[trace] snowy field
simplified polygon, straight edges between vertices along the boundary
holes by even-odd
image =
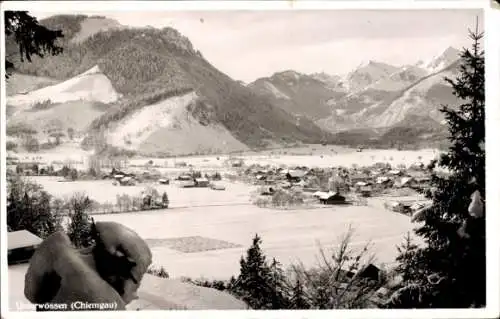
[[[379,162],[389,163],[394,166],[402,164],[409,165],[420,162],[427,164],[439,155],[439,151],[434,149],[426,149],[415,151],[399,151],[395,149],[383,150],[372,150],[368,149],[358,153],[353,149],[337,146],[320,146],[313,145],[307,147],[264,151],[256,153],[250,152],[233,156],[243,159],[246,165],[252,164],[321,167],[343,166],[350,167],[354,164],[361,166],[367,166]],[[227,165],[226,161],[231,157],[227,155],[207,155],[205,156],[178,156],[174,158],[157,158],[149,157],[133,158],[128,161],[128,165],[145,165],[150,159],[156,165],[173,168],[176,162],[183,162],[196,168],[212,168],[223,167]],[[57,149],[45,152],[34,153],[21,153],[13,154],[23,161],[29,161],[37,159],[43,162],[48,163],[55,161],[63,162],[68,160],[80,162],[80,168],[84,168],[91,153],[81,150],[75,145],[64,145]]]
[[[29,178],[36,182],[52,195],[58,197],[68,197],[75,193],[85,193],[93,200],[103,203],[108,202],[115,203],[117,195],[127,194],[131,196],[138,196],[148,185],[154,187],[160,194],[167,192],[170,202],[169,207],[186,207],[214,205],[237,205],[250,203],[250,193],[255,187],[239,183],[234,183],[226,181],[217,182],[217,184],[226,186],[226,191],[221,191],[213,190],[209,188],[180,188],[174,181],[169,185],[161,185],[157,183],[144,183],[133,186],[113,186],[111,180],[85,181],[65,181],[61,182],[61,177],[39,176]]]
[[[262,247],[269,258],[276,257],[285,267],[300,260],[307,266],[314,266],[317,260],[319,245],[329,250],[339,243],[339,239],[348,229],[350,224],[355,230],[351,248],[360,249],[368,242],[372,242],[372,251],[376,256],[377,263],[392,264],[397,254],[396,245],[402,243],[404,235],[414,227],[408,216],[388,211],[375,203],[369,206],[334,206],[318,209],[284,210],[263,209],[252,205],[232,206],[183,208],[134,213],[107,215],[95,215],[96,221],[115,221],[130,227],[150,243],[156,243],[151,246],[154,264],[165,267],[172,277],[188,276],[226,279],[239,272],[239,260],[251,243],[253,237],[257,232],[263,239]],[[205,240],[205,249],[182,249],[180,242],[190,237],[197,237],[192,242],[202,245]],[[211,242],[226,242],[230,245],[212,246]],[[161,246],[162,238],[165,245]]]
[[[215,191],[208,188],[180,188],[174,185],[155,185],[160,192],[167,191],[171,202],[170,209],[107,215],[94,215],[96,220],[106,220],[119,222],[132,228],[148,241],[154,253],[154,263],[165,267],[174,278],[179,276],[225,278],[239,271],[239,259],[251,243],[253,236],[257,233],[262,236],[264,249],[270,257],[275,257],[281,262],[286,265],[299,260],[310,266],[314,265],[318,251],[318,242],[327,247],[332,247],[351,224],[355,229],[354,243],[358,248],[369,241],[373,242],[373,251],[377,256],[378,263],[392,263],[396,255],[396,245],[401,243],[404,234],[414,228],[408,216],[403,215],[386,210],[383,204],[385,200],[397,200],[393,198],[368,198],[368,206],[328,206],[324,208],[289,210],[280,210],[259,208],[250,203],[250,194],[255,187],[246,184],[223,181],[227,188],[226,191]],[[117,194],[138,194],[145,186],[113,186],[110,181],[93,181],[59,182],[53,177],[39,177],[34,179],[39,183],[52,195],[64,197],[76,192],[85,192],[93,199],[101,202],[108,201],[114,202]]]
[[[299,261],[308,266],[313,266],[318,262],[320,245],[328,252],[335,248],[350,226],[354,228],[354,235],[351,243],[354,250],[361,249],[370,241],[376,264],[393,265],[397,253],[396,246],[402,243],[404,235],[415,227],[408,216],[386,210],[383,202],[397,198],[368,198],[368,206],[327,206],[323,208],[288,210],[279,210],[256,207],[250,203],[250,196],[255,186],[224,180],[219,182],[227,187],[225,191],[217,191],[206,188],[180,188],[176,185],[151,184],[160,192],[167,191],[170,201],[170,209],[106,215],[94,215],[95,221],[113,221],[121,223],[133,229],[148,242],[153,252],[153,264],[165,267],[172,279],[181,277],[226,279],[239,273],[239,261],[250,245],[255,234],[259,234],[263,240],[262,247],[268,259],[274,257],[286,267]],[[375,151],[346,152],[324,156],[293,155],[251,154],[244,155],[245,164],[300,165],[327,167],[342,165],[349,167],[354,163],[363,166],[384,160],[394,165],[400,163],[410,164],[419,161],[428,162],[438,154],[432,150],[415,152],[403,151]],[[54,196],[65,197],[77,192],[84,192],[91,198],[102,203],[108,201],[114,203],[118,194],[137,195],[147,185],[129,186],[113,186],[111,181],[91,181],[59,182],[59,177],[31,177]],[[227,157],[206,156],[172,159],[153,159],[155,164],[163,165],[162,174],[188,170],[174,167],[175,161],[185,161],[203,172],[214,169],[222,172],[228,167],[224,163]],[[10,306],[15,308],[14,300],[24,300],[22,294],[25,266],[9,267]],[[130,160],[130,165],[144,165],[149,159]]]
[[[393,263],[397,252],[396,245],[401,243],[404,235],[413,229],[409,217],[386,210],[383,205],[385,198],[370,198],[367,206],[335,206],[318,209],[306,209],[285,211],[259,208],[251,204],[250,194],[256,187],[237,182],[221,181],[226,187],[226,191],[217,191],[206,188],[179,188],[175,183],[171,185],[150,184],[160,192],[167,191],[170,201],[170,208],[166,210],[95,216],[96,220],[113,220],[124,224],[134,229],[150,243],[153,250],[155,264],[164,266],[174,278],[179,276],[225,278],[238,272],[240,257],[250,245],[253,236],[257,233],[262,236],[264,248],[269,257],[275,257],[286,266],[298,259],[311,267],[316,261],[319,247],[318,242],[327,247],[333,247],[351,224],[356,230],[354,244],[359,247],[371,240],[378,263]],[[242,155],[246,165],[254,163],[277,165],[337,166],[342,165],[349,167],[353,164],[368,165],[380,161],[386,161],[396,165],[401,163],[428,162],[437,156],[437,152],[433,150],[407,151],[369,150],[354,152],[340,148],[328,156],[253,154]],[[63,197],[82,191],[95,201],[115,203],[118,194],[138,195],[146,185],[128,186],[113,186],[111,181],[93,181],[59,182],[59,177],[32,177],[52,195]],[[222,172],[228,157],[201,156],[196,157],[169,159],[152,159],[155,164],[162,165],[164,172],[185,171],[174,167],[175,161],[184,161],[203,171],[220,168]],[[130,160],[129,165],[144,165],[149,159]],[[303,149],[303,153],[313,149]]]

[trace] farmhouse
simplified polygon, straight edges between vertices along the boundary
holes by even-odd
[[[391,203],[386,203],[385,206],[388,209],[392,211],[397,212],[404,214],[410,215],[412,214],[411,209],[411,207],[412,203],[404,202],[389,202]]]
[[[425,164],[421,163],[423,162],[417,162],[419,163],[414,163],[408,168],[412,170],[419,171],[425,169]]]
[[[39,174],[42,175],[46,175],[53,174],[54,172],[54,168],[51,166],[47,164],[41,164],[39,167]]]
[[[16,167],[16,172],[20,174],[29,175],[37,175],[39,172],[39,163],[37,162],[21,162],[23,163],[18,163]]]
[[[174,166],[177,167],[186,167],[187,165],[187,163],[182,161],[180,162],[175,162]]]
[[[255,178],[257,181],[265,181],[267,178],[267,176],[263,175],[256,175]]]
[[[409,207],[412,214],[412,215],[419,211],[432,205],[432,201],[420,201],[414,203]]]
[[[170,182],[169,179],[160,179],[158,180],[159,184],[165,185],[169,185]]]
[[[289,170],[285,175],[288,181],[293,183],[297,183],[301,181],[306,174],[306,172],[301,170]]]
[[[373,165],[373,166],[378,169],[390,169],[390,164],[381,162],[378,162]]]
[[[385,203],[384,206],[388,209],[395,212],[402,212],[404,209],[404,205],[402,203],[398,202],[392,202],[388,203]]]
[[[195,186],[198,187],[208,187],[209,185],[209,180],[205,178],[198,178],[194,179]]]
[[[381,176],[377,178],[376,183],[379,187],[386,188],[392,187],[394,185],[394,181],[390,178],[386,176]]]
[[[415,178],[411,177],[402,177],[399,184],[397,185],[400,187],[408,187],[412,188],[417,186],[417,182],[416,182]]]
[[[331,205],[334,204],[342,204],[346,203],[346,198],[338,193],[336,192],[329,192],[327,193],[323,193],[319,195],[319,199],[320,203],[325,204]]]
[[[193,179],[193,177],[189,175],[185,174],[181,175],[177,178],[177,180],[182,181],[192,181]]]
[[[362,182],[358,182],[356,185],[356,191],[360,193],[363,197],[370,197],[373,191],[372,183],[368,182],[369,183]]]
[[[179,182],[179,186],[183,188],[194,187],[196,186],[196,183],[193,177],[189,175],[185,174],[184,175],[180,175],[177,179]]]
[[[361,181],[359,181],[354,184],[355,191],[361,192],[362,188],[372,190],[372,183],[368,181],[367,182]]]
[[[366,182],[370,181],[370,177],[368,174],[362,173],[356,173],[352,175],[351,174],[350,179],[351,183],[354,185],[359,182]]]
[[[400,176],[402,175],[402,171],[400,170],[391,170],[387,173],[390,175],[396,176]]]
[[[419,177],[415,177],[415,186],[417,186],[419,188],[424,189],[430,187],[431,183],[431,178],[428,176],[423,176]]]
[[[118,180],[119,184],[122,186],[132,186],[136,184],[135,180],[134,178],[129,176],[125,176]]]
[[[369,264],[357,272],[356,275],[357,276],[361,278],[366,278],[372,280],[378,280],[379,278],[380,273],[380,269],[376,266],[370,263],[371,264]]]
[[[38,246],[43,240],[37,236],[26,230],[19,230],[21,231],[8,232],[7,238],[8,246],[8,265],[27,262],[31,257]]]
[[[243,165],[243,160],[239,159],[232,159],[230,162],[231,167],[242,167]]]

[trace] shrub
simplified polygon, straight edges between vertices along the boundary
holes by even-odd
[[[48,100],[40,101],[39,101],[33,104],[32,109],[33,110],[44,110],[49,109],[54,106],[54,105],[50,99],[46,99]]]
[[[162,265],[160,267],[152,265],[147,269],[147,273],[161,278],[169,278],[169,274]]]
[[[6,144],[6,150],[9,151],[16,150],[18,145],[16,143],[11,141],[7,141]]]
[[[188,283],[203,287],[215,289],[221,291],[227,291],[231,289],[231,282],[229,281],[217,280],[210,280],[201,278],[197,279],[186,278],[182,278],[182,281]]]
[[[281,189],[279,189],[272,195],[271,202],[274,207],[288,207],[293,206],[300,205],[304,203],[304,197],[303,192],[291,190],[293,191],[288,191]]]
[[[118,207],[118,211],[121,212],[127,212],[133,210],[134,206],[133,203],[134,205],[133,197],[127,194],[123,194],[121,195],[117,195],[116,202],[116,206]]]
[[[16,136],[20,137],[28,135],[32,135],[37,134],[37,130],[28,125],[23,123],[18,123],[20,124],[13,124],[7,125],[6,132],[7,136]]]
[[[313,309],[341,309],[364,308],[368,307],[370,303],[369,299],[372,297],[378,288],[385,284],[384,277],[379,275],[378,279],[371,280],[358,275],[358,271],[364,269],[373,260],[373,256],[369,256],[369,244],[365,245],[360,251],[356,252],[350,249],[353,233],[350,227],[348,231],[343,237],[340,244],[331,254],[327,254],[323,248],[320,248],[320,261],[317,267],[306,269],[303,264],[299,263],[292,266],[290,277],[298,282],[301,287],[295,287],[295,290],[301,290],[301,296],[305,301],[304,305],[308,305]]]
[[[78,179],[78,171],[75,169],[71,169],[70,172],[69,176],[72,181],[74,181]]]
[[[259,196],[253,202],[253,204],[261,208],[269,207],[271,204],[271,199],[267,197],[263,197]]]
[[[39,141],[35,138],[32,137],[28,137],[24,143],[24,145],[25,149],[29,152],[38,152],[40,148]]]

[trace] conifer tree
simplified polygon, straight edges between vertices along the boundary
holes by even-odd
[[[61,229],[61,217],[55,214],[51,209],[51,196],[39,185],[23,179],[19,177],[16,177],[8,180],[7,213],[7,224],[11,231],[27,230],[40,237],[45,238],[52,233]]]
[[[63,52],[62,46],[57,45],[57,39],[63,38],[62,30],[51,30],[39,24],[36,18],[32,17],[25,11],[4,11],[5,31],[5,35],[6,39],[17,43],[20,63],[25,59],[31,63],[31,56],[38,56],[43,58],[46,54],[57,55]],[[5,62],[5,67],[7,71],[11,70],[14,66],[14,62],[7,55]],[[10,75],[6,71],[6,78]]]
[[[297,277],[297,279],[294,286],[293,285],[291,300],[290,299],[291,308],[300,310],[301,309],[309,309],[311,308],[304,291],[304,288],[300,280]]]
[[[75,194],[70,200],[70,214],[69,212],[70,221],[68,225],[68,236],[76,248],[85,248],[90,246],[93,244],[92,229],[92,223],[87,211],[90,209],[91,203],[90,199],[86,196],[81,194]]]
[[[287,292],[284,276],[278,262],[275,259],[271,265],[269,265],[260,247],[261,239],[258,235],[255,235],[252,245],[247,251],[246,258],[242,257],[240,261],[240,273],[236,280],[232,280],[230,285],[232,292],[243,300],[253,309],[286,309],[288,306]]]
[[[458,308],[481,307],[485,305],[486,295],[485,211],[481,208],[474,214],[470,213],[471,194],[479,194],[483,197],[481,203],[485,202],[485,158],[484,139],[485,135],[484,114],[484,52],[480,44],[484,33],[478,31],[476,23],[476,30],[469,33],[473,43],[471,49],[464,49],[461,54],[459,73],[456,79],[445,79],[452,86],[454,93],[462,102],[456,109],[444,106],[441,110],[445,115],[449,127],[451,146],[447,153],[441,156],[437,164],[447,169],[451,173],[444,177],[433,174],[432,180],[435,191],[427,193],[433,204],[422,212],[423,224],[414,231],[424,239],[425,245],[418,248],[407,249],[399,255],[400,266],[406,285],[396,292],[388,303],[388,307],[409,308]]]
[[[270,279],[269,278],[270,286],[268,287],[268,291],[271,299],[270,309],[288,309],[290,306],[290,294],[289,296],[290,288],[288,282],[280,263],[274,258],[273,259],[269,267],[269,271]]]

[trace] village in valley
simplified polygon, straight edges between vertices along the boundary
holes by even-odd
[[[57,299],[68,303],[79,293],[87,299],[118,302],[122,310],[441,308],[480,307],[485,305],[484,279],[469,280],[468,273],[485,274],[479,261],[485,254],[485,183],[484,88],[484,52],[478,49],[483,38],[481,10],[427,10],[362,10],[319,12],[300,10],[281,15],[273,11],[238,12],[210,11],[151,14],[152,26],[138,21],[150,18],[147,13],[93,15],[8,11],[6,35],[6,127],[5,134],[6,218],[10,309],[34,308]],[[439,31],[454,41],[444,43],[434,29],[445,21],[454,24]],[[41,48],[24,51],[23,36]],[[433,18],[437,26],[420,28],[421,20]],[[465,32],[472,16],[476,18],[475,31]],[[31,37],[49,35],[44,46]],[[25,33],[24,22],[39,32]],[[421,40],[412,53],[406,48]]]
[[[231,183],[238,182],[247,185],[253,196],[252,200],[256,205],[289,209],[303,207],[307,204],[312,208],[327,205],[367,205],[368,199],[375,198],[384,198],[384,206],[387,210],[407,215],[411,217],[428,203],[424,195],[430,188],[432,168],[418,159],[408,165],[401,163],[392,165],[388,162],[377,162],[369,166],[359,166],[353,163],[351,167],[338,166],[324,167],[292,166],[253,163],[245,164],[245,156],[213,156],[201,159],[195,157],[193,162],[198,162],[199,166],[181,158],[171,159],[130,159],[117,158],[99,161],[95,156],[89,156],[85,163],[72,160],[45,162],[39,157],[18,158],[14,153],[7,158],[7,175],[18,174],[31,177],[41,181],[53,181],[56,177],[58,183],[71,183],[75,185],[82,181],[106,181],[107,186],[116,187],[131,198],[130,203],[124,204],[117,202],[113,204],[94,202],[92,213],[108,213],[169,208],[169,196],[164,185],[171,185],[189,192],[189,188],[205,188],[209,191],[224,191],[231,192]],[[142,189],[135,194],[126,188],[131,186],[134,191]],[[268,158],[275,155],[262,156]]]

